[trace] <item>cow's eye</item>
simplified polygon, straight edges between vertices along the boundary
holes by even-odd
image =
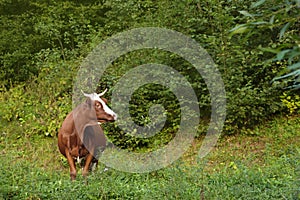
[[[96,108],[100,109],[101,108],[101,104],[100,103],[96,103]]]

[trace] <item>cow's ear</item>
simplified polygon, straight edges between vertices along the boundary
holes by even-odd
[[[86,101],[86,103],[89,107],[89,109],[92,105],[92,100],[89,98],[87,98]]]
[[[101,98],[105,103],[106,105],[108,102],[109,101],[105,98],[101,97]]]

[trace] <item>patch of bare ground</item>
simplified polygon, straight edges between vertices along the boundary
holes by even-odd
[[[187,165],[196,165],[200,163],[205,163],[204,170],[208,172],[215,172],[225,168],[232,167],[237,163],[250,167],[255,166],[264,166],[268,165],[268,157],[279,157],[284,154],[286,154],[296,148],[300,148],[300,131],[295,131],[295,126],[300,128],[299,118],[297,117],[286,119],[280,119],[273,121],[266,125],[257,127],[257,129],[253,131],[254,134],[245,135],[247,134],[223,136],[220,138],[216,145],[206,157],[201,160],[197,159],[197,155],[202,143],[204,137],[195,139],[188,151],[184,154],[183,159]]]

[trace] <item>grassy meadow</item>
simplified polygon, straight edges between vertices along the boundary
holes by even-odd
[[[56,137],[30,136],[22,133],[22,126],[18,124],[10,124],[1,130],[1,137],[0,148],[1,152],[0,199],[300,199],[300,148],[299,117],[276,119],[256,128],[251,135],[227,136],[222,137],[208,156],[203,159],[197,159],[196,153],[201,144],[201,139],[195,140],[184,156],[166,168],[149,173],[136,174],[117,171],[113,169],[103,172],[104,165],[100,163],[97,170],[88,176],[89,185],[85,185],[80,171],[75,182],[69,181],[69,171],[67,162],[58,151]]]

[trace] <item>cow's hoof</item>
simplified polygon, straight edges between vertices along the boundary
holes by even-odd
[[[76,174],[71,173],[70,175],[71,181],[77,180],[76,179]]]

